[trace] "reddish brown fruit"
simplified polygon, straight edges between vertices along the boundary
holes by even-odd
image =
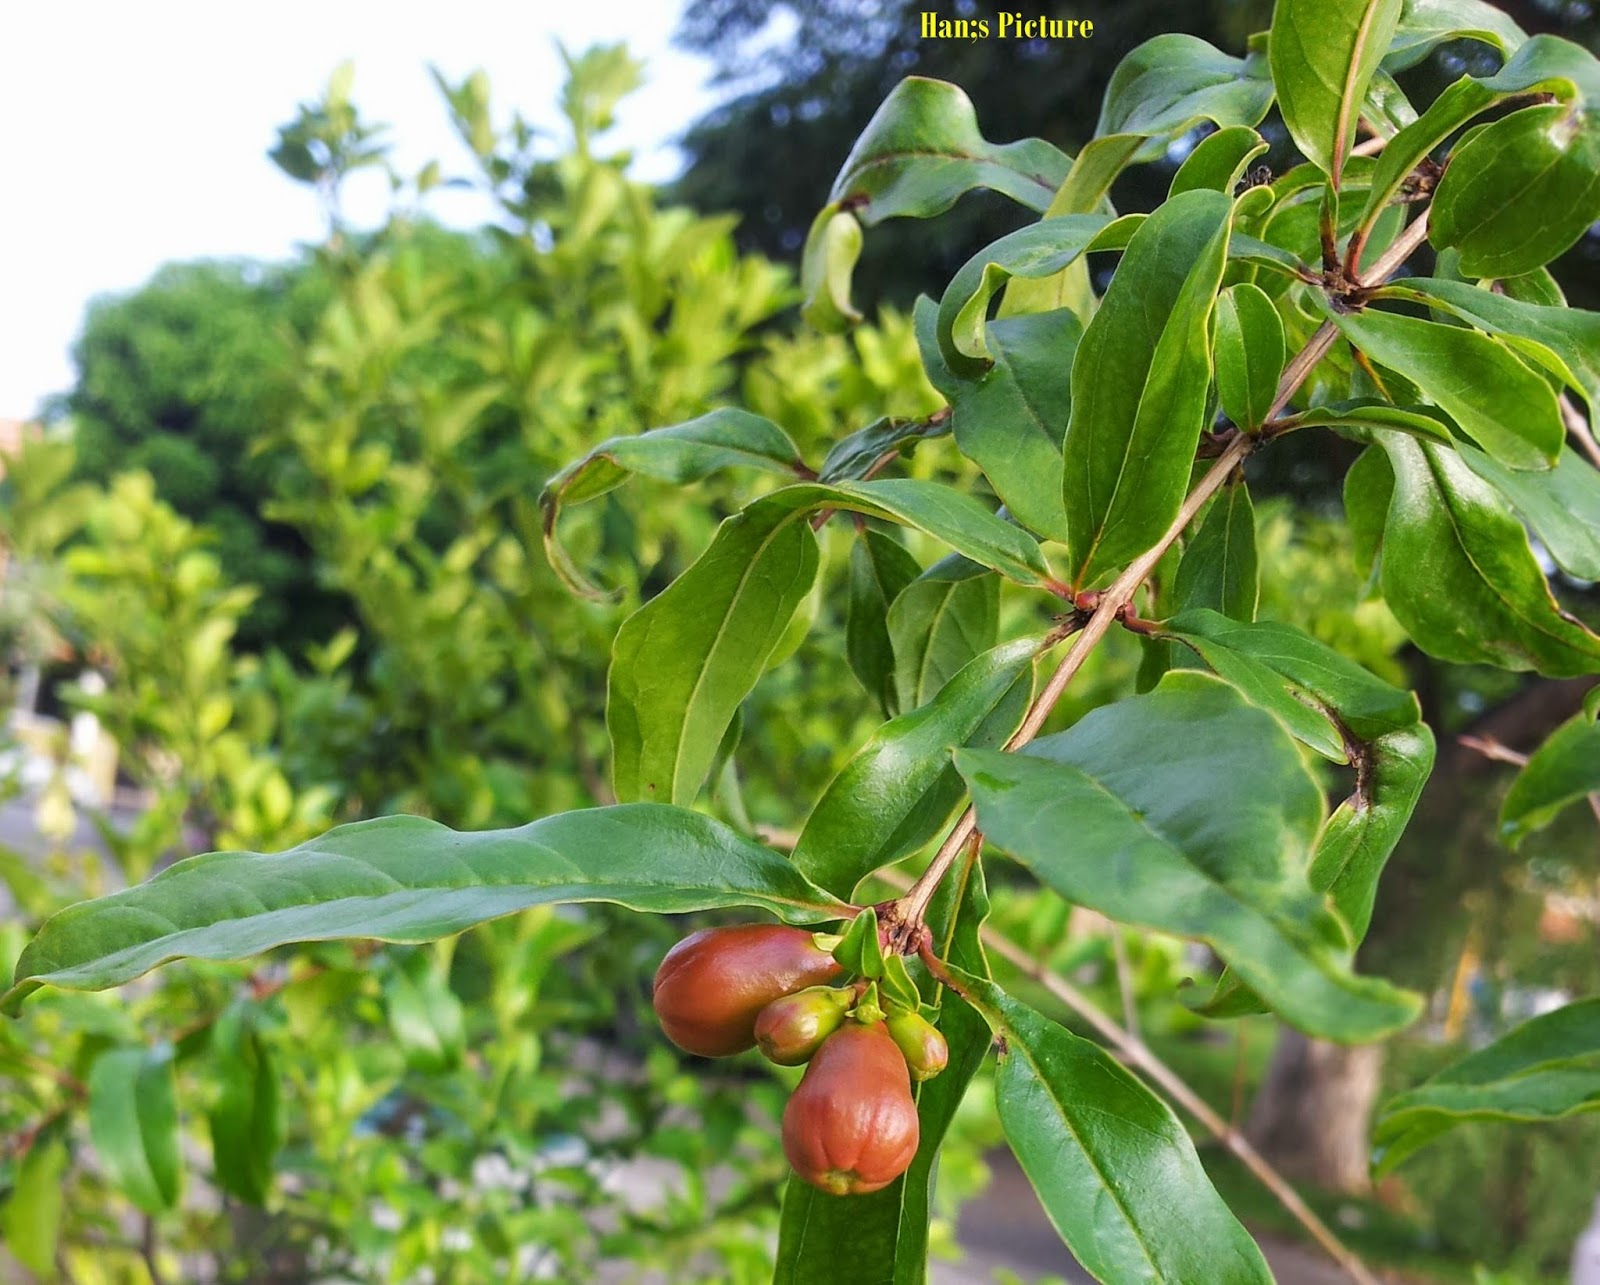
[[[807,1062],[828,1036],[838,1029],[853,1001],[852,992],[824,987],[812,987],[775,1000],[762,1009],[755,1026],[755,1040],[763,1055],[777,1065],[794,1066]]]
[[[783,1148],[797,1175],[813,1185],[834,1195],[866,1194],[883,1188],[907,1170],[919,1146],[919,1124],[905,1059],[883,1025],[849,1021],[822,1043],[785,1109],[782,1124]]]
[[[890,1035],[906,1060],[910,1076],[914,1081],[921,1082],[933,1078],[944,1070],[948,1062],[948,1045],[941,1033],[920,1015],[912,1012],[902,1012],[889,1017],[885,1024]]]
[[[660,964],[654,980],[653,1004],[667,1037],[685,1051],[707,1057],[729,1056],[755,1047],[755,1022],[762,1009],[773,1000],[801,989],[833,980],[843,971],[827,951],[818,948],[809,930],[778,925],[740,925],[697,932],[675,944]]]

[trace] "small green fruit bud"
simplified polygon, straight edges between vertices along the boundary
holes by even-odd
[[[807,1063],[824,1040],[840,1026],[851,1003],[851,991],[821,987],[812,987],[773,1001],[762,1009],[755,1026],[755,1039],[762,1053],[776,1065],[793,1066]]]
[[[891,1015],[886,1022],[888,1032],[904,1056],[912,1081],[921,1082],[933,1078],[945,1069],[948,1061],[948,1049],[947,1042],[937,1028],[915,1012],[907,1011]]]

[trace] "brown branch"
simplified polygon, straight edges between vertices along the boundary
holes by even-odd
[[[1597,440],[1593,429],[1573,402],[1569,394],[1563,392],[1559,397],[1560,410],[1567,429],[1580,448],[1597,469],[1600,469],[1600,444]]]
[[[1352,148],[1351,156],[1372,156],[1381,152],[1388,140],[1381,136],[1374,136]]]
[[[1529,756],[1514,750],[1491,736],[1459,735],[1457,739],[1458,744],[1481,755],[1487,759],[1522,768],[1529,762]],[[1592,792],[1585,796],[1597,822],[1600,822],[1600,792]]]
[[[1370,268],[1363,273],[1358,270],[1360,252],[1365,249],[1365,240],[1353,248],[1348,265],[1358,285],[1365,288],[1380,284],[1405,262],[1427,238],[1430,212],[1427,207],[1420,214]]]

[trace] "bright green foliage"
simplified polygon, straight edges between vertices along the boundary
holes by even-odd
[[[284,442],[298,465],[275,512],[305,530],[328,579],[354,600],[362,636],[329,644],[301,683],[280,657],[258,687],[302,699],[283,727],[263,722],[248,748],[301,781],[339,780],[352,815],[405,806],[437,816],[360,819],[282,851],[212,852],[51,916],[17,953],[12,1010],[91,1017],[89,1126],[107,1175],[141,1209],[174,1206],[181,1056],[204,1057],[217,1182],[243,1199],[290,1199],[259,1161],[297,1129],[319,1180],[353,1206],[392,1153],[362,1144],[356,1122],[415,1104],[448,1115],[385,1193],[431,1211],[438,1176],[491,1152],[552,1172],[526,1138],[579,1129],[568,1194],[592,1200],[607,1139],[586,1113],[625,1098],[621,1143],[680,1166],[687,1195],[605,1243],[684,1279],[711,1257],[734,1279],[765,1273],[763,1239],[777,1222],[777,1280],[925,1280],[941,1148],[991,1047],[997,1121],[1070,1251],[1101,1282],[1269,1280],[1261,1254],[1215,1190],[1173,1111],[1104,1051],[1000,989],[976,935],[989,909],[983,845],[1015,859],[1058,952],[1069,906],[1159,934],[1149,975],[1171,1002],[1181,938],[1206,943],[1227,970],[1188,1024],[1268,1010],[1312,1037],[1362,1044],[1412,1023],[1420,997],[1354,967],[1355,950],[1384,909],[1380,880],[1433,767],[1435,739],[1391,655],[1403,635],[1434,659],[1563,677],[1600,674],[1600,638],[1559,600],[1528,527],[1562,568],[1590,566],[1596,473],[1561,386],[1594,403],[1593,316],[1568,309],[1542,265],[1592,210],[1587,138],[1597,63],[1576,44],[1521,35],[1468,0],[1278,0],[1271,29],[1236,59],[1189,35],[1138,46],[1113,73],[1095,136],[1071,160],[1038,142],[989,143],[959,88],[915,79],[893,91],[844,165],[801,269],[808,317],[830,328],[852,320],[848,283],[864,225],[942,213],[973,187],[993,188],[1046,217],[972,255],[934,302],[850,337],[758,343],[751,332],[797,298],[781,271],[732,254],[725,223],[661,210],[593,145],[637,69],[615,48],[571,60],[568,155],[543,160],[524,120],[496,132],[480,77],[442,88],[512,230],[476,243],[394,224],[360,254],[333,237],[340,288],[306,348]],[[951,1047],[950,1070],[916,1090],[922,1142],[909,1170],[873,1197],[842,1201],[793,1180],[778,1214],[770,1123],[782,1090],[766,1071],[725,1095],[627,1038],[657,929],[606,907],[659,914],[741,907],[835,932],[867,995],[935,1015]],[[174,693],[232,691],[224,644],[238,605],[137,481],[120,483],[131,550],[103,531],[62,564],[129,622],[106,630]],[[1585,1001],[1513,1034],[1393,1103],[1379,1133],[1390,1164],[1468,1115],[1552,1119],[1590,1106],[1596,1041]],[[350,1229],[349,1262],[493,1277],[520,1242],[549,1244],[558,1274],[594,1274],[595,1239],[566,1199],[469,1208],[480,1235],[445,1255],[441,1220],[423,1215],[417,1235]],[[1348,532],[1290,540],[1283,509],[1257,511],[1245,458],[1326,428],[1364,447],[1344,480]],[[1533,830],[1592,790],[1594,702],[1532,757],[1506,802],[1507,837]],[[1530,110],[1557,136],[1531,237],[1518,244],[1461,159],[1481,146],[1496,173]],[[196,980],[194,1039],[147,1052],[137,1024],[89,996],[179,957]],[[640,1087],[571,1102],[543,1050],[602,1029],[638,1055]],[[1461,79],[1419,116],[1388,71],[1461,34],[1511,56],[1495,76]],[[1220,129],[1157,209],[1117,217],[1110,185],[1205,120]],[[160,657],[140,627],[156,566],[160,548],[193,598],[199,656]],[[1236,192],[1274,98],[1308,165]],[[938,846],[910,894],[872,907],[846,904],[873,874]],[[245,1008],[230,960],[295,944],[276,1003],[258,973]],[[1429,152],[1509,96],[1554,96],[1460,140],[1438,183]],[[1422,235],[1430,195],[1438,276],[1377,281]],[[360,153],[332,89],[318,182]],[[721,1155],[742,1157],[727,1196],[709,1197],[704,1171]],[[621,607],[565,596],[592,567]],[[1386,140],[1380,159],[1352,156],[1361,117]],[[1137,679],[1126,642],[1089,654],[1122,625],[1145,641]],[[698,488],[670,505],[631,494],[654,481]],[[1121,255],[1097,298],[1086,256]],[[739,360],[747,409],[719,409]],[[347,1040],[333,1013],[359,1012],[369,1038]],[[45,522],[32,547],[53,550],[69,524]],[[608,652],[604,745],[595,693]],[[301,734],[338,722],[350,740]]]

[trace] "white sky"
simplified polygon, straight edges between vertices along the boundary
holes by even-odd
[[[341,60],[355,59],[354,101],[367,121],[388,123],[394,163],[405,174],[438,157],[448,173],[470,173],[426,68],[432,62],[453,82],[478,67],[488,74],[497,121],[515,107],[536,122],[553,124],[562,71],[552,39],[576,51],[594,42],[622,40],[647,61],[647,85],[624,103],[613,139],[640,155],[635,174],[648,179],[668,178],[678,166],[671,140],[711,103],[705,65],[668,45],[682,0],[317,0],[31,0],[0,0],[0,418],[30,416],[41,398],[72,383],[68,350],[92,295],[136,287],[166,260],[235,255],[276,258],[319,236],[320,215],[312,192],[281,174],[265,155],[299,102],[315,98]],[[384,202],[382,179],[368,174],[350,182],[347,213],[358,223],[374,218]],[[449,217],[446,193],[434,213]]]

